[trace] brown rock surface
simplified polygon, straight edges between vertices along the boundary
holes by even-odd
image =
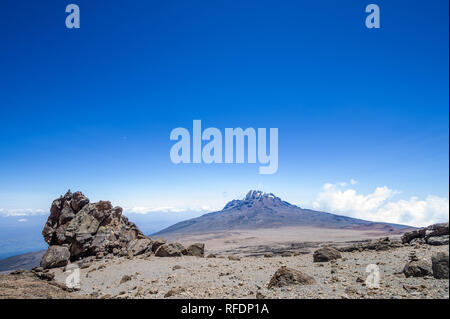
[[[96,203],[90,203],[89,199],[80,192],[76,192],[72,194],[69,190],[65,195],[53,201],[51,206],[50,215],[42,232],[45,240],[50,246],[60,246],[64,245],[68,247],[70,254],[70,260],[74,260],[78,257],[83,257],[100,254],[106,255],[114,250],[119,251],[125,249],[132,240],[141,239],[149,240],[137,227],[134,223],[130,222],[122,213],[122,207],[113,207],[109,201],[100,201]]]
[[[325,262],[341,258],[341,255],[339,251],[331,247],[325,247],[319,249],[314,252],[313,257],[314,262]]]
[[[271,279],[268,285],[269,289],[273,287],[280,287],[297,284],[302,285],[311,285],[316,283],[315,279],[312,277],[303,273],[303,272],[290,268],[283,266],[277,270]]]

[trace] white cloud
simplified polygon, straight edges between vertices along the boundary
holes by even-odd
[[[49,212],[42,209],[0,209],[0,215],[3,216],[25,216],[40,215],[44,215],[49,213]]]
[[[334,184],[326,183],[323,187],[323,191],[319,194],[313,204],[314,209],[326,211],[343,215],[358,218],[374,221],[404,224],[414,226],[426,226],[434,223],[448,221],[449,217],[449,199],[431,195],[422,200],[416,197],[412,197],[409,199],[393,200],[393,197],[401,192],[390,189],[386,186],[378,187],[371,193],[366,195],[360,194],[354,189],[344,189],[340,187],[340,183]]]
[[[135,207],[124,210],[128,213],[143,214],[147,214],[155,212],[171,213],[190,212],[205,212],[210,211],[210,207],[208,206],[196,207],[189,207],[183,208],[167,206],[164,206],[160,207]]]
[[[19,222],[25,222],[29,221],[25,218],[22,218],[17,221]]]
[[[350,181],[350,184],[353,185],[357,184],[358,182],[358,181],[352,178]]]

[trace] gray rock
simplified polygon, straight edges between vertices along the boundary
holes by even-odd
[[[430,263],[425,260],[412,260],[407,263],[404,268],[403,271],[406,277],[422,277],[432,275],[432,268]]]
[[[411,245],[415,245],[417,244],[421,245],[426,243],[425,239],[423,238],[415,238],[409,242]]]
[[[149,251],[151,251],[152,246],[152,242],[150,239],[146,238],[141,238],[143,239],[135,239],[129,242],[129,243],[126,250],[128,254],[132,254],[132,256],[137,256]]]
[[[161,257],[174,257],[181,256],[185,254],[186,254],[186,250],[184,246],[179,243],[172,243],[168,244],[164,244],[160,246],[159,247],[156,251],[154,256]]]
[[[54,245],[49,247],[46,253],[43,257],[41,261],[40,266],[45,269],[53,268],[58,267],[62,267],[67,265],[70,257],[70,253],[68,248],[64,246],[60,246]]]
[[[195,243],[187,247],[187,255],[191,256],[204,257],[204,247],[205,247],[204,243]]]
[[[313,261],[316,262],[325,262],[341,258],[342,257],[339,251],[331,247],[326,247],[318,249],[314,252],[313,257]]]
[[[157,239],[153,240],[152,249],[153,252],[157,252],[156,251],[161,245],[166,244],[166,241],[164,239],[160,238],[155,238]]]
[[[432,236],[427,238],[426,241],[429,245],[433,245],[437,246],[442,245],[448,245],[449,243],[449,235],[443,235],[441,236]]]
[[[424,238],[426,230],[424,229],[418,229],[420,230],[415,230],[408,232],[404,233],[401,238],[402,243],[407,244],[405,243],[410,243],[413,239],[418,238]]]
[[[283,266],[277,270],[270,280],[268,287],[270,289],[274,287],[281,287],[291,285],[311,285],[316,283],[314,278],[300,271],[290,268]]]
[[[432,266],[433,274],[434,278],[439,279],[449,279],[449,254],[445,252],[438,252],[432,256]]]
[[[449,235],[449,223],[439,223],[441,224],[436,224],[428,226],[426,229],[426,235],[424,236],[429,237],[438,236]]]
[[[449,223],[441,223],[439,224],[434,224],[424,228],[415,230],[408,232],[404,233],[401,238],[401,239],[404,244],[409,243],[414,239],[418,238],[422,238],[427,239],[431,237],[449,235]]]

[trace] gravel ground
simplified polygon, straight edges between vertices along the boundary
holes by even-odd
[[[432,298],[449,298],[449,280],[430,277],[414,278],[406,278],[402,271],[405,264],[409,259],[409,255],[413,250],[419,258],[424,258],[431,262],[431,255],[438,251],[450,251],[448,246],[406,246],[385,251],[370,251],[342,253],[342,258],[335,262],[313,263],[312,253],[288,257],[243,257],[239,260],[230,260],[226,257],[214,258],[183,257],[165,258],[152,256],[148,257],[137,256],[130,260],[125,257],[92,261],[81,269],[81,289],[76,294],[90,294],[99,298],[315,298]],[[286,266],[303,272],[315,278],[317,284],[308,286],[293,285],[280,288],[267,289],[267,284],[272,276],[280,266]],[[364,271],[369,264],[376,264],[380,271],[380,287],[376,289],[369,289],[364,282],[368,274]],[[52,270],[57,281],[64,283],[67,274],[61,268]]]

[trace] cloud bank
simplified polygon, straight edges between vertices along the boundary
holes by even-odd
[[[0,216],[27,216],[40,215],[44,215],[49,214],[49,212],[45,210],[41,209],[4,209],[0,208]]]
[[[162,207],[136,207],[124,209],[126,213],[142,214],[159,213],[172,213],[193,212],[209,212],[213,210],[208,206],[194,207],[186,207],[182,208],[180,207],[164,206]]]
[[[386,186],[376,188],[373,192],[366,195],[357,193],[357,190],[347,187],[348,183],[339,183],[335,184],[327,183],[323,186],[323,191],[319,194],[313,204],[314,209],[367,220],[403,224],[420,227],[440,222],[445,222],[449,220],[449,199],[431,195],[422,200],[417,197],[412,197],[408,199],[394,200],[394,198],[399,192],[391,189]],[[356,181],[353,180],[349,183],[354,186]]]

